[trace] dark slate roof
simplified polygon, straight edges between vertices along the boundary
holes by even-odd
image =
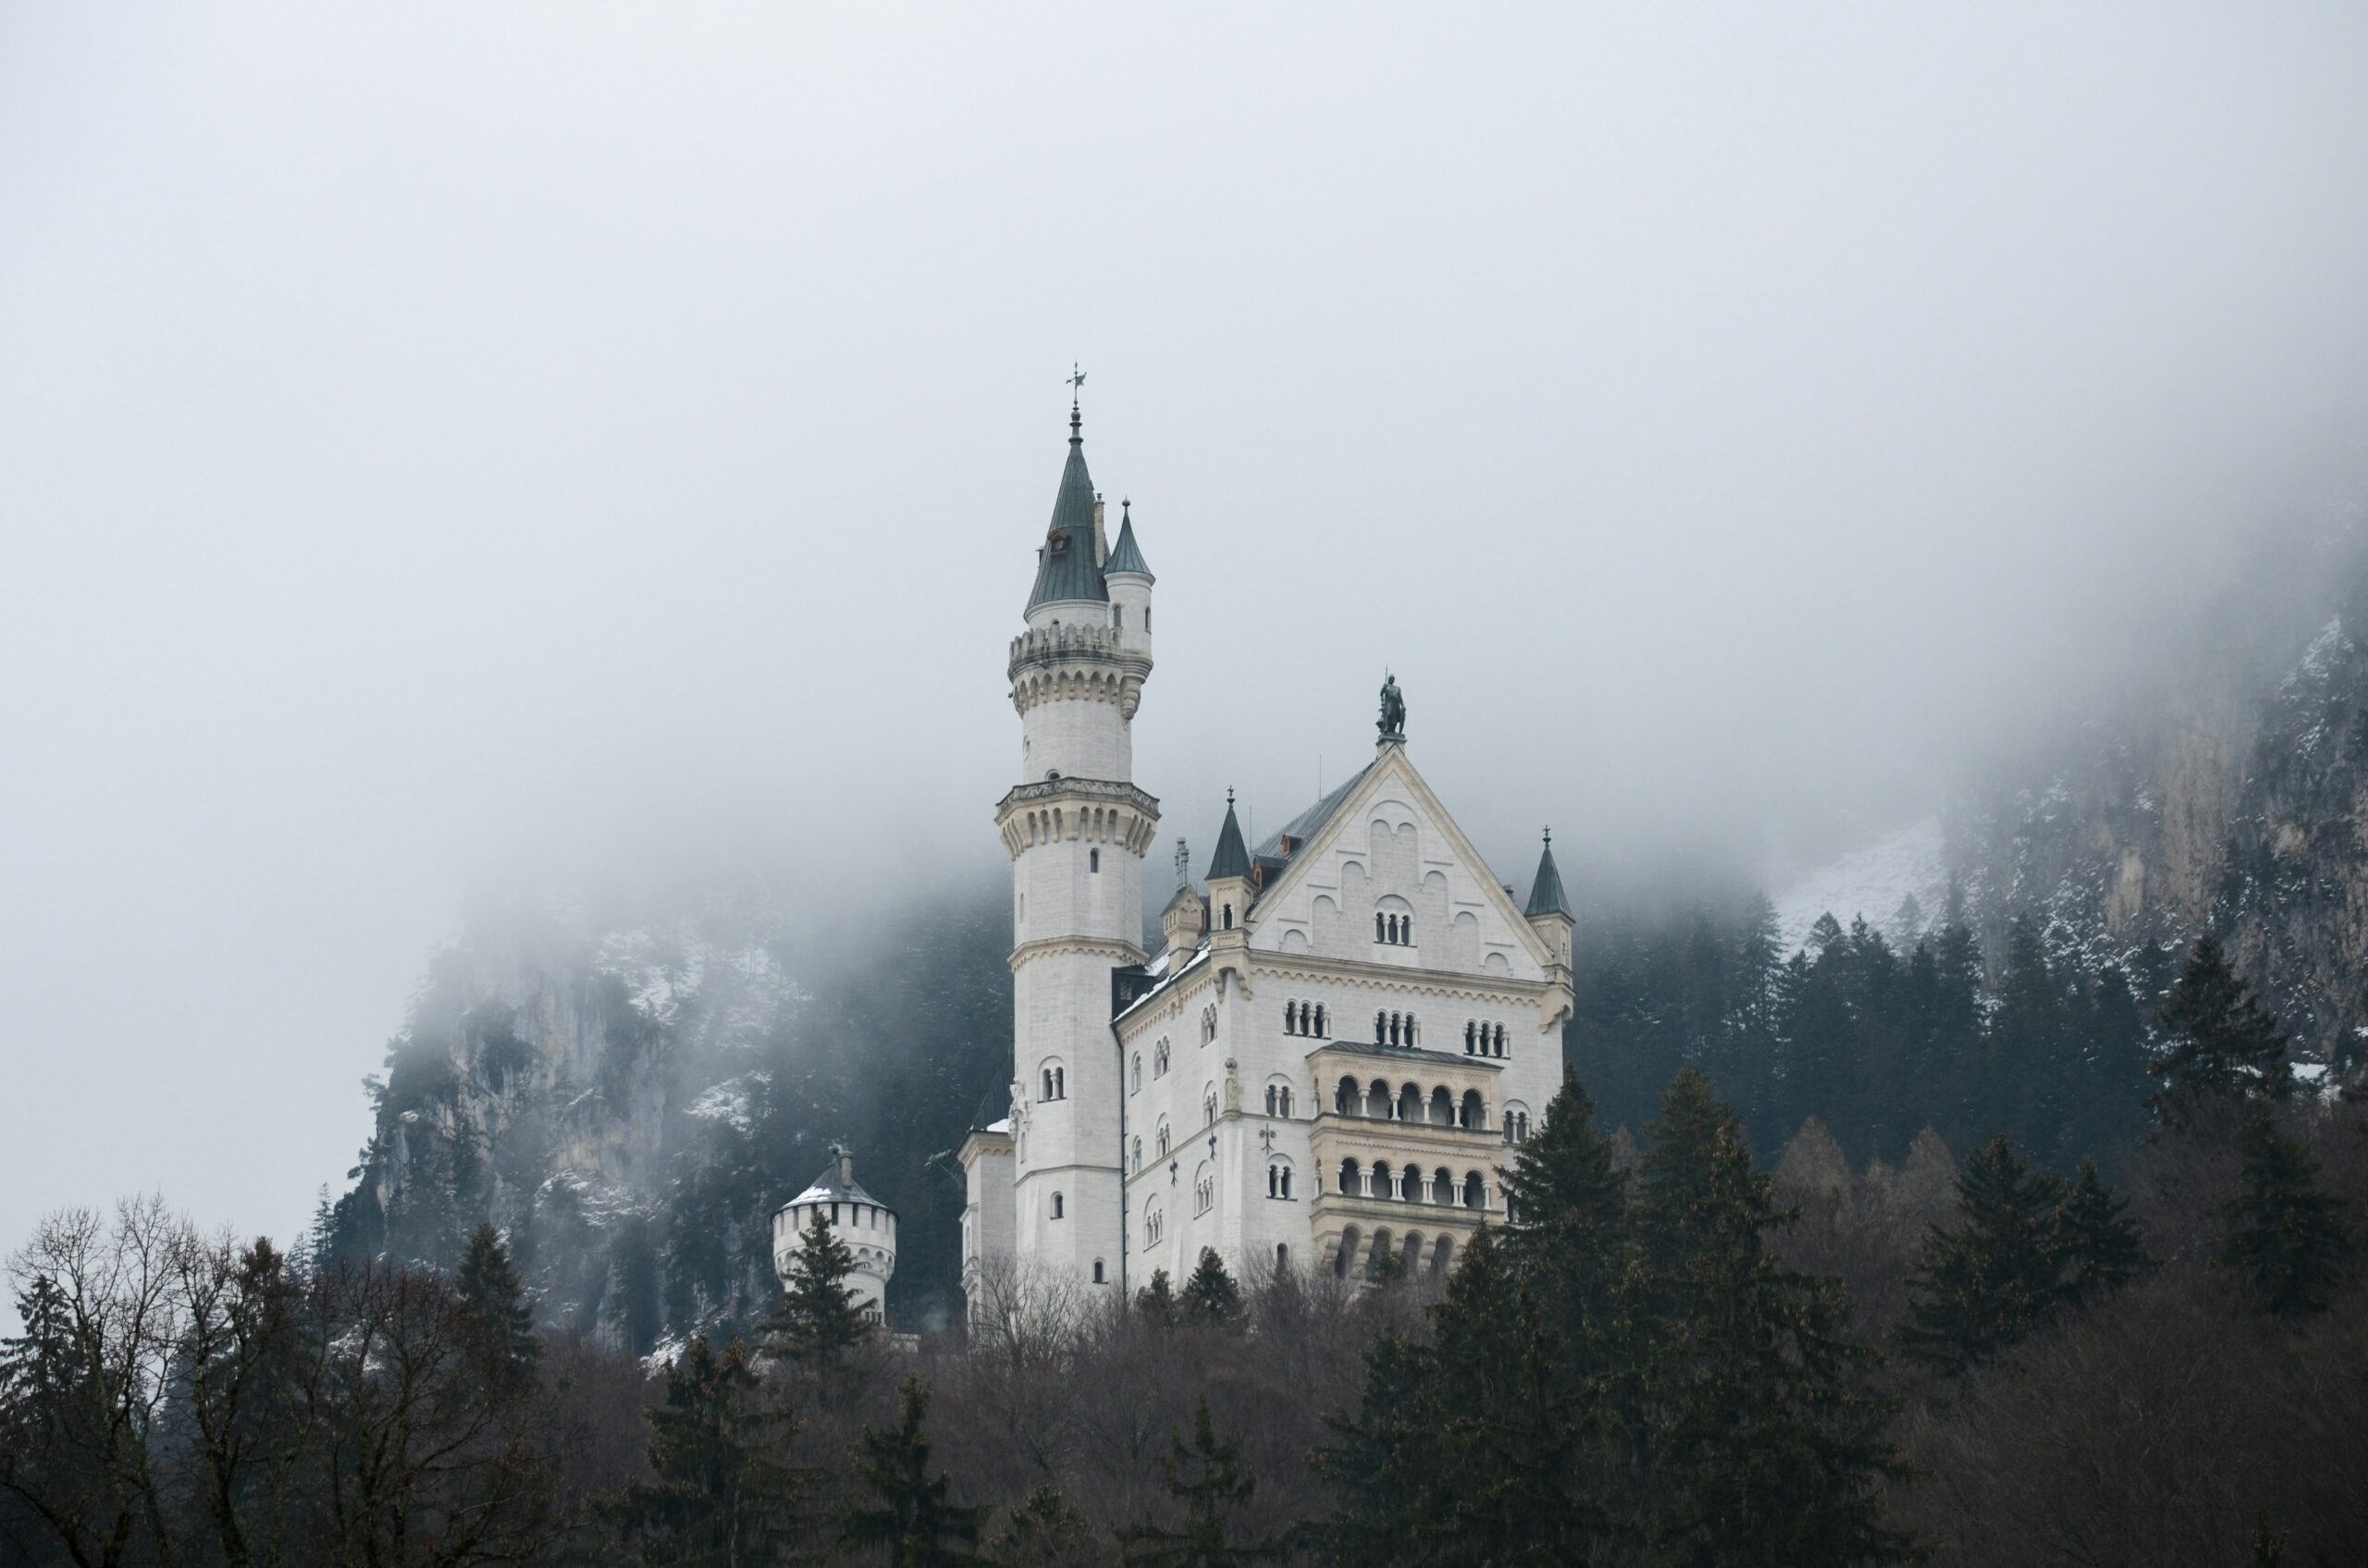
[[[1104,568],[1105,576],[1121,573],[1138,573],[1150,579],[1153,576],[1143,558],[1137,544],[1127,502],[1122,501],[1122,524],[1118,537]]]
[[[1252,865],[1236,813],[1231,795],[1228,791],[1227,810],[1216,848],[1206,874],[1208,882],[1228,877],[1249,878],[1252,874]]]
[[[831,1164],[803,1191],[783,1206],[795,1206],[819,1202],[856,1202],[888,1208],[853,1180],[851,1168],[842,1177],[842,1161],[835,1154]],[[851,1167],[851,1159],[845,1163]]]
[[[1378,763],[1378,758],[1292,820],[1258,846],[1257,855],[1262,859],[1288,860],[1290,855],[1315,836]],[[1285,840],[1289,840],[1290,849],[1284,848]]]
[[[1069,449],[1044,545],[1040,548],[1040,569],[1027,607],[1029,611],[1049,602],[1067,600],[1107,601],[1108,596],[1103,567],[1097,557],[1093,488],[1083,454],[1080,422],[1073,406]]]
[[[1550,849],[1550,835],[1547,840],[1533,884],[1525,913],[1530,918],[1551,915],[1573,918]]]

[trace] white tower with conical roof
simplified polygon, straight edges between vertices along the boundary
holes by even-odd
[[[1014,1065],[1010,1128],[1015,1190],[1012,1219],[1018,1257],[1083,1286],[1116,1286],[1120,1273],[1121,1080],[1112,1024],[1113,969],[1141,964],[1143,856],[1155,841],[1159,803],[1132,783],[1131,723],[1151,668],[1152,581],[1128,518],[1111,545],[1084,458],[1079,414],[1073,401],[1069,449],[1025,614],[1027,629],[1010,644],[1007,673],[1022,731],[1020,780],[998,804],[997,825],[1013,864]]]
[[[855,1265],[844,1282],[857,1309],[872,1322],[884,1322],[885,1285],[895,1270],[897,1216],[855,1182],[850,1150],[834,1144],[830,1151],[832,1163],[803,1191],[775,1212],[772,1221],[772,1241],[777,1274],[785,1285],[791,1280],[794,1263],[805,1246],[805,1233],[818,1217],[832,1228],[848,1250]]]

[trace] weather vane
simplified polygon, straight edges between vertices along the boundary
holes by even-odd
[[[1072,375],[1065,380],[1072,389],[1074,402],[1079,389],[1080,389],[1086,379],[1086,375],[1078,366],[1077,362],[1073,362]]]

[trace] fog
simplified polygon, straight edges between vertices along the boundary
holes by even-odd
[[[1204,856],[1228,785],[1270,829],[1365,758],[1383,670],[1405,686],[1413,757],[1512,881],[1548,821],[1578,865],[1682,853],[1752,869],[1826,852],[1927,808],[1970,749],[2119,674],[2273,523],[2356,500],[2368,408],[2368,10],[2329,6],[1641,8],[191,7],[5,5],[0,25],[0,1242],[52,1206],[158,1187],[207,1219],[290,1233],[368,1132],[362,1092],[425,959],[475,890],[771,858],[794,865],[817,910],[877,909],[999,866],[990,811],[1018,766],[1003,673],[1063,458],[1068,366],[1082,363],[1088,459],[1158,572],[1159,662],[1136,726],[1138,776]]]

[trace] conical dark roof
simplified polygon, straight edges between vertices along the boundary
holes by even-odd
[[[1093,488],[1082,451],[1081,422],[1073,403],[1069,449],[1044,545],[1040,549],[1040,567],[1027,610],[1056,600],[1108,601],[1104,573],[1097,557]]]
[[[1551,914],[1573,919],[1551,850],[1549,833],[1547,838],[1524,914],[1530,919]]]
[[[1128,503],[1122,500],[1122,525],[1117,540],[1104,569],[1105,576],[1121,573],[1138,573],[1148,578],[1153,575],[1139,549],[1132,527]]]
[[[1228,877],[1248,878],[1252,873],[1251,860],[1234,808],[1232,792],[1228,791],[1227,810],[1216,848],[1207,872],[1209,881]]]

